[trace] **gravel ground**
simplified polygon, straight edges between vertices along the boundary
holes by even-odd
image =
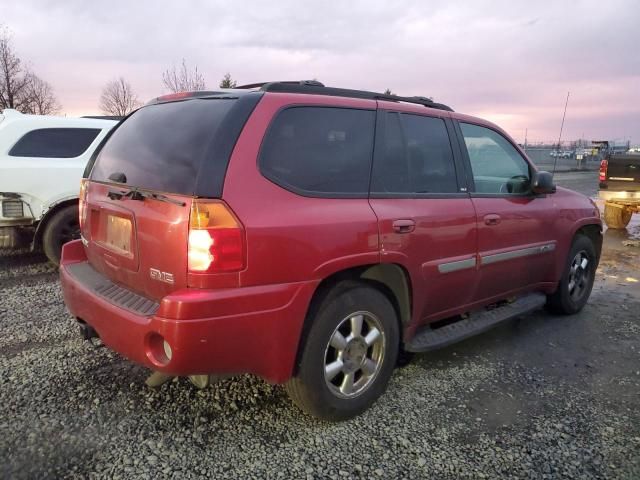
[[[104,348],[95,349],[79,338],[72,317],[65,311],[56,272],[40,255],[24,252],[0,253],[0,478],[346,478],[619,478],[640,479],[640,282],[640,248],[621,243],[640,236],[640,225],[636,224],[626,233],[606,232],[604,254],[591,301],[580,315],[562,318],[539,312],[506,324],[490,332],[438,352],[416,356],[410,365],[396,371],[386,394],[367,413],[345,424],[327,424],[308,418],[292,406],[281,387],[272,386],[250,376],[235,377],[200,391],[181,378],[152,391],[143,384],[148,372]]]

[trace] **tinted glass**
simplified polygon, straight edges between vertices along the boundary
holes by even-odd
[[[351,196],[367,196],[373,146],[375,111],[320,107],[295,107],[281,111],[270,127],[263,143],[260,160],[260,167],[263,175],[285,188],[304,194],[319,195],[325,194]]]
[[[493,130],[472,124],[460,123],[470,161],[473,174],[476,192],[483,193],[518,194],[526,193],[529,189],[530,181],[528,164],[512,144],[505,138]]]
[[[211,155],[215,146],[213,141],[216,132],[236,100],[232,99],[192,99],[192,100],[173,102],[146,106],[134,113],[115,130],[98,155],[91,173],[91,180],[110,182],[109,177],[115,173],[125,174],[127,185],[153,190],[189,195],[194,195],[197,176],[203,161]]]
[[[374,163],[371,193],[454,193],[458,191],[453,155],[445,124],[442,119],[408,114],[387,113],[381,154],[377,155]]]
[[[30,131],[26,134],[13,146],[9,152],[9,156],[20,157],[74,158],[82,155],[88,148],[99,133],[101,129],[73,128],[49,128]]]

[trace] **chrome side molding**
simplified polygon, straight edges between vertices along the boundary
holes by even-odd
[[[481,265],[485,265],[518,258],[544,253],[550,252],[555,250],[555,243],[549,243],[543,245],[514,250],[496,254],[481,256],[480,261]]]
[[[438,265],[438,269],[439,273],[448,273],[470,268],[474,268],[476,265],[476,257],[466,259],[452,262],[443,263]]]

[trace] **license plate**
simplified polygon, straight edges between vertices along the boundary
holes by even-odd
[[[107,218],[106,234],[105,243],[110,247],[118,252],[130,254],[132,250],[131,248],[132,226],[131,222],[129,219],[113,215],[108,215]]]

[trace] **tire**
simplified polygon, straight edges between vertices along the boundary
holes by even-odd
[[[399,344],[399,329],[397,315],[389,299],[377,289],[359,283],[350,285],[346,288],[342,285],[337,286],[309,319],[312,323],[300,359],[296,375],[284,387],[294,403],[306,413],[326,421],[342,421],[356,416],[370,407],[385,390],[396,364]],[[378,335],[372,332],[378,329]]]
[[[630,221],[632,216],[632,212],[626,209],[613,206],[605,204],[604,213],[604,220],[608,228],[617,229],[624,229],[628,225]]]
[[[579,234],[574,238],[567,258],[562,276],[556,291],[547,297],[547,307],[551,312],[567,315],[574,314],[582,310],[588,299],[594,284],[597,259],[595,248],[591,240],[586,236]]]
[[[78,214],[78,205],[71,205],[61,209],[50,218],[44,228],[42,239],[43,250],[45,254],[52,263],[59,266],[61,253],[62,245],[72,240],[80,238],[80,234]]]

